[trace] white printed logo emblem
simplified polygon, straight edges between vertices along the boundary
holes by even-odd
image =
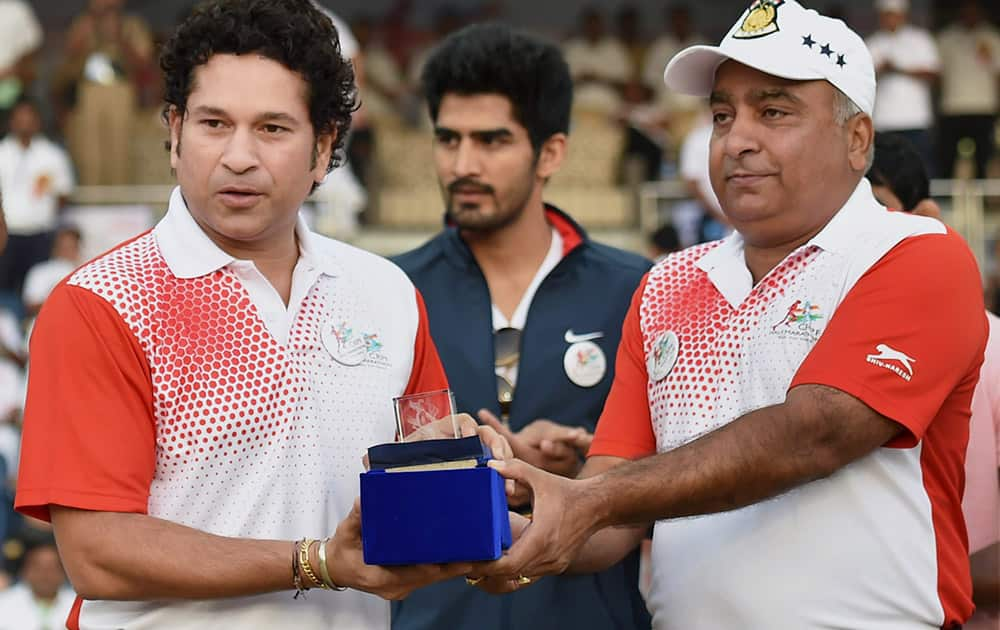
[[[910,381],[914,373],[912,365],[917,360],[885,344],[878,344],[875,349],[879,352],[876,354],[869,354],[866,359],[868,363],[887,369],[897,374],[906,381]]]
[[[592,341],[578,341],[569,346],[564,355],[564,368],[568,378],[576,385],[582,387],[592,387],[600,383],[607,371],[607,363],[605,355],[601,348]]]
[[[654,343],[647,357],[647,372],[651,381],[658,382],[667,376],[673,369],[677,360],[679,351],[679,341],[677,335],[670,330],[661,334]]]

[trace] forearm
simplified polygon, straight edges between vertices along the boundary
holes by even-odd
[[[648,529],[644,526],[622,526],[605,528],[590,537],[567,568],[567,572],[574,574],[591,573],[603,571],[621,561],[639,545]]]
[[[900,426],[877,414],[852,397],[831,388],[808,386],[791,391],[785,403],[751,412],[721,428],[672,451],[615,468],[589,482],[591,488],[584,494],[592,504],[596,527],[602,527],[650,522],[657,520],[733,510],[770,498],[802,484],[828,476],[844,465],[872,451],[899,433]]]
[[[598,531],[582,547],[567,569],[568,573],[591,573],[606,570],[623,559],[639,545],[649,527],[649,523],[638,526],[629,526],[611,527]],[[628,463],[627,459],[607,456],[595,456],[587,461],[577,477],[581,479],[591,478]]]
[[[66,508],[52,507],[53,525],[66,570],[76,591],[86,599],[131,600],[167,599],[206,599],[250,595],[293,588],[291,560],[293,543],[288,541],[253,540],[222,537],[145,515],[103,512],[88,512]]]

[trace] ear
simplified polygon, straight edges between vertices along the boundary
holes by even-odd
[[[540,149],[536,167],[536,174],[540,179],[547,180],[559,170],[565,158],[568,147],[568,139],[565,133],[556,133],[548,138],[543,144]]]
[[[856,116],[848,122],[849,146],[849,162],[851,169],[862,174],[866,173],[868,155],[874,141],[874,128],[872,120],[868,115],[861,114]]]
[[[171,105],[168,112],[168,122],[170,138],[170,165],[173,170],[177,169],[179,158],[179,152],[180,138],[183,125],[183,115],[177,110],[176,106]]]
[[[312,170],[315,183],[322,183],[327,174],[327,170],[337,135],[335,128],[332,132],[325,134],[318,135],[316,139],[316,145],[315,152],[316,160]]]

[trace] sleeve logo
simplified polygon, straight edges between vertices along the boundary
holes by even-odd
[[[917,360],[883,343],[875,346],[877,353],[867,355],[866,361],[873,365],[887,369],[896,374],[908,382],[912,379],[914,372],[912,365]]]

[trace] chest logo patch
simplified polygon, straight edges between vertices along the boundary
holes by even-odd
[[[577,386],[588,388],[597,385],[603,378],[607,370],[607,361],[603,350],[593,341],[586,340],[573,343],[569,346],[564,355],[564,367],[567,377]]]
[[[782,338],[797,338],[812,342],[816,341],[822,333],[821,322],[824,318],[821,307],[807,300],[795,300],[787,309],[782,319],[772,326],[772,334]]]
[[[390,367],[390,362],[384,352],[384,345],[378,334],[359,331],[346,322],[336,323],[332,320],[325,324],[321,336],[324,347],[334,360],[347,367],[355,367],[363,364],[370,365],[384,369]]]
[[[676,363],[679,352],[679,341],[677,335],[672,331],[667,331],[660,334],[656,339],[647,357],[647,374],[652,382],[660,381],[670,374]]]

